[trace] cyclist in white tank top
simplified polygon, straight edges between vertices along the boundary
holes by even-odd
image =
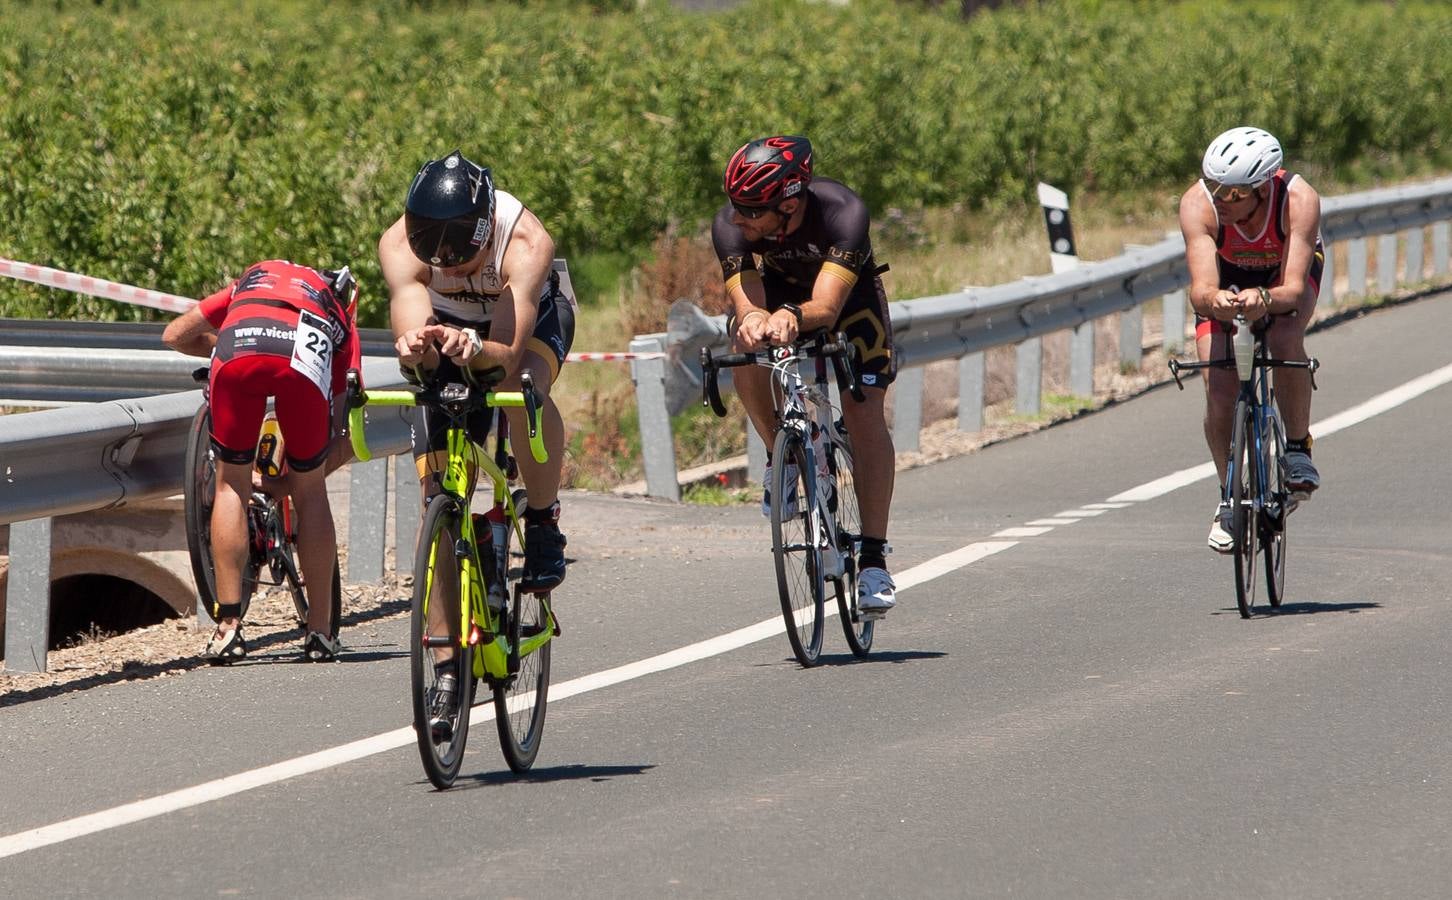
[[[516,457],[527,492],[524,574],[520,584],[526,589],[550,590],[563,580],[565,539],[558,529],[558,494],[564,450],[564,426],[550,390],[566,357],[572,337],[575,305],[564,261],[554,259],[554,243],[537,217],[512,195],[495,189],[490,171],[471,162],[457,150],[442,159],[429,161],[419,170],[408,193],[405,213],[380,237],[380,265],[391,294],[390,318],[402,367],[430,372],[465,366],[477,371],[501,368],[507,373],[500,389],[518,389],[520,372],[529,372],[541,397],[540,421],[549,458],[541,465],[526,452]],[[445,460],[442,429],[433,427],[422,407],[414,429],[414,452],[425,498],[438,490],[436,474]],[[523,409],[509,409],[511,431],[526,434]]]

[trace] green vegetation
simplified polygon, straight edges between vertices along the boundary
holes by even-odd
[[[683,13],[663,3],[461,3],[394,0],[217,2],[39,0],[7,5],[0,27],[0,154],[6,161],[0,204],[12,214],[0,238],[0,254],[197,297],[261,255],[355,264],[365,287],[364,321],[382,325],[384,298],[374,253],[377,236],[397,214],[416,165],[459,146],[494,167],[500,186],[520,196],[541,216],[566,256],[599,251],[601,261],[582,267],[583,292],[611,290],[613,276],[674,221],[693,229],[719,203],[718,173],[729,152],[747,138],[774,131],[802,131],[818,143],[818,170],[860,188],[872,206],[1016,208],[1041,178],[1071,190],[1115,193],[1185,183],[1207,139],[1229,125],[1254,122],[1277,132],[1300,170],[1353,182],[1452,165],[1452,108],[1437,98],[1452,95],[1452,20],[1440,4],[1347,2],[1175,3],[1064,0],[958,18],[953,3],[935,10],[877,0],[855,0],[849,6],[766,0],[723,14]],[[14,284],[0,284],[0,314],[135,319],[152,313]]]

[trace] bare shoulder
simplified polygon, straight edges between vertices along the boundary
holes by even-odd
[[[1319,194],[1304,178],[1297,176],[1289,185],[1287,193],[1287,213],[1292,226],[1301,224],[1313,227],[1319,222],[1321,211],[1321,199]]]
[[[555,243],[535,213],[524,207],[514,228],[504,256],[504,274],[506,278],[516,273],[531,275],[540,275],[548,269],[554,257]]]
[[[426,284],[424,264],[415,257],[408,243],[403,217],[399,217],[380,237],[378,248],[380,267],[386,281],[394,288],[412,281]]]
[[[1195,233],[1214,234],[1217,223],[1214,207],[1198,179],[1183,193],[1179,203],[1179,218],[1182,231],[1188,236]]]

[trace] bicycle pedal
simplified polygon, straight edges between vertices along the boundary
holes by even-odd
[[[858,619],[861,621],[876,621],[886,618],[886,610],[858,610]]]

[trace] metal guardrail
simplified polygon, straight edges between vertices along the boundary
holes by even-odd
[[[904,366],[895,385],[895,436],[900,450],[916,447],[921,413],[922,365],[941,360],[960,359],[960,430],[977,430],[982,408],[983,349],[1018,343],[1020,382],[1033,382],[1032,392],[1019,391],[1020,412],[1028,401],[1037,409],[1040,370],[1035,342],[1043,335],[1066,327],[1093,337],[1085,325],[1104,315],[1122,311],[1121,344],[1132,348],[1137,363],[1141,347],[1137,312],[1143,304],[1164,296],[1169,338],[1182,342],[1185,319],[1183,247],[1178,237],[1063,273],[892,304],[892,321]],[[11,588],[25,586],[21,598],[9,597],[9,610],[26,603],[24,622],[46,621],[50,525],[53,516],[123,505],[179,493],[188,425],[201,396],[197,390],[5,417],[0,432],[0,525],[10,523],[11,548],[26,547],[23,571],[11,570]],[[1385,294],[1397,284],[1398,231],[1416,235],[1406,246],[1407,282],[1423,280],[1422,227],[1433,224],[1433,272],[1446,274],[1452,203],[1452,178],[1429,183],[1325,199],[1322,228],[1329,248],[1321,300],[1331,303],[1334,282],[1332,242],[1347,241],[1346,262],[1351,294],[1362,294],[1366,286],[1366,238],[1379,235],[1377,288]],[[667,358],[633,360],[649,494],[674,498],[680,496],[664,386]],[[350,580],[361,558],[367,571],[381,571],[387,462],[383,459],[352,467],[353,507],[350,513]],[[7,324],[13,334],[28,330],[57,367],[48,378],[88,370],[92,385],[102,353],[60,352],[38,334],[59,324]],[[408,427],[401,415],[369,415],[368,437],[380,457],[408,447]],[[45,658],[44,641],[11,628],[6,635],[7,659]],[[393,360],[371,359],[365,362],[365,383],[380,387],[399,383]],[[109,326],[129,340],[154,341],[147,326]],[[668,350],[663,334],[633,341],[631,351]],[[405,507],[416,512],[413,500],[399,503],[395,522],[401,534],[408,528]],[[122,379],[125,361],[104,368],[106,379]],[[413,480],[410,466],[400,465],[395,476],[399,484]],[[76,331],[71,341],[102,341]],[[179,356],[184,375],[196,362]],[[0,359],[0,373],[17,363]]]
[[[921,425],[921,367],[932,362],[960,359],[960,430],[977,431],[982,425],[983,350],[1009,344],[1020,345],[1018,411],[1038,413],[1041,357],[1037,340],[1064,328],[1077,330],[1071,365],[1087,372],[1092,393],[1092,332],[1082,326],[1114,313],[1131,313],[1121,325],[1122,358],[1137,365],[1141,348],[1140,308],[1146,303],[1164,299],[1168,350],[1182,347],[1186,313],[1183,288],[1188,281],[1182,238],[1178,234],[1155,244],[1056,274],[1029,277],[1010,283],[891,303],[893,336],[900,355],[900,372],[894,387],[895,405],[894,438],[899,450],[916,449]],[[1397,233],[1414,232],[1417,239],[1407,241],[1407,282],[1421,282],[1423,267],[1421,228],[1433,224],[1433,274],[1448,272],[1449,221],[1452,217],[1452,177],[1426,183],[1322,199],[1322,235],[1328,250],[1320,303],[1334,303],[1334,242],[1347,241],[1349,293],[1363,295],[1366,281],[1366,237],[1379,236],[1377,290],[1388,293],[1396,286]],[[690,363],[659,335],[644,335],[631,346],[664,348],[674,359],[639,361],[633,367],[641,424],[648,494],[678,500],[679,490],[668,416],[661,411],[668,365]],[[1071,376],[1071,381],[1080,386],[1085,380]]]
[[[165,349],[160,339],[165,323],[111,323],[0,319],[0,402],[16,405],[43,405],[102,402],[193,390],[190,374],[203,361]],[[393,339],[387,329],[360,329],[364,357],[394,357]]]

